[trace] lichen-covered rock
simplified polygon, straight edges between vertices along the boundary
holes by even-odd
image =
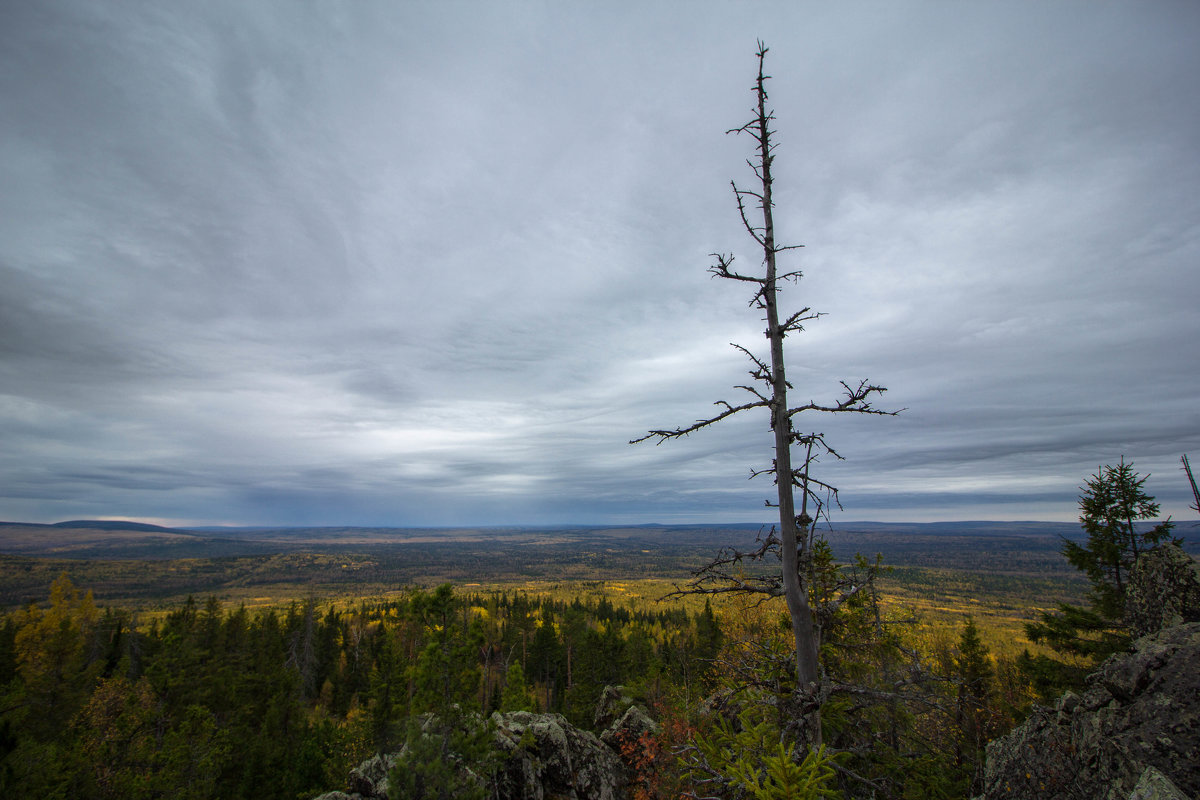
[[[598,700],[593,719],[592,730],[597,731],[604,731],[620,718],[627,710],[635,704],[635,700],[625,693],[623,686],[608,685],[604,688]]]
[[[494,796],[503,800],[553,800],[558,797],[576,800],[617,800],[622,797],[628,780],[626,769],[616,752],[592,733],[575,728],[562,715],[525,712],[510,712],[491,716],[492,743],[501,760],[493,781]],[[348,780],[350,793],[330,792],[315,800],[388,800],[387,774],[398,761],[394,754],[376,754],[353,770]],[[473,765],[461,763],[460,770],[470,770]]]
[[[387,800],[387,775],[395,765],[396,759],[394,754],[375,754],[350,772],[348,781],[351,792],[355,795],[383,800]]]
[[[534,800],[568,796],[580,800],[618,800],[627,779],[625,769],[617,754],[592,733],[575,728],[559,714],[535,714],[528,712],[510,712],[504,715],[494,714],[496,744],[506,758],[495,783],[501,797]]]
[[[1132,652],[1114,655],[1090,676],[1083,694],[1065,693],[1053,709],[1037,708],[1024,723],[1007,736],[988,744],[984,796],[988,800],[1056,797],[1066,800],[1125,800],[1131,796],[1151,766],[1187,797],[1200,796],[1200,622],[1170,627],[1135,641]],[[1145,780],[1153,785],[1153,774]]]
[[[1173,782],[1153,766],[1146,768],[1128,800],[1191,800],[1183,794]]]
[[[622,752],[622,746],[631,742],[636,742],[644,736],[658,734],[659,726],[642,708],[636,705],[631,705],[625,711],[620,718],[612,722],[600,735],[600,740],[618,752]]]
[[[1140,556],[1132,573],[1126,595],[1125,622],[1135,638],[1156,632],[1172,625],[1200,621],[1200,564],[1176,545],[1161,545]]]

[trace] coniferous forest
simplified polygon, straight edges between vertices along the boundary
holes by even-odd
[[[303,797],[342,783],[349,768],[374,751],[395,745],[404,720],[425,712],[445,712],[450,706],[479,711],[521,709],[555,711],[587,727],[600,691],[608,684],[632,685],[646,699],[662,703],[675,691],[701,693],[720,645],[721,633],[711,608],[690,615],[680,608],[631,610],[608,603],[557,602],[524,594],[456,595],[447,584],[430,591],[414,590],[399,600],[337,608],[307,601],[264,612],[222,607],[215,599],[192,601],[142,627],[128,611],[97,608],[91,596],[63,578],[55,582],[46,608],[33,605],[5,616],[0,633],[0,680],[5,684],[2,730],[3,790],[47,797]]]
[[[477,594],[456,592],[448,585],[407,591],[397,599],[326,605],[311,599],[255,611],[192,598],[149,621],[124,608],[98,608],[90,594],[63,577],[53,583],[49,601],[9,612],[0,628],[0,681],[5,686],[0,737],[3,790],[45,797],[304,798],[343,784],[348,770],[374,752],[400,749],[416,716],[523,710],[560,713],[580,728],[591,729],[597,700],[606,686],[620,685],[659,720],[661,727],[641,764],[638,797],[678,797],[708,768],[737,772],[731,754],[755,764],[769,759],[788,721],[755,699],[788,691],[786,616],[780,607],[741,600],[669,605],[557,600],[520,591]],[[831,699],[825,710],[826,745],[840,768],[901,796],[964,796],[979,769],[981,748],[989,737],[1011,725],[1032,697],[1012,662],[993,659],[969,619],[955,642],[920,648],[919,626],[899,624],[867,598],[840,612],[827,636],[826,662],[836,683],[856,687]],[[702,742],[709,756],[692,760],[676,751],[685,741]],[[697,711],[713,697],[729,700],[727,717]]]

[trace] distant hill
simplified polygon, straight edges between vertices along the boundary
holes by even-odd
[[[0,523],[0,555],[82,559],[138,559],[207,558],[305,552],[434,558],[440,562],[465,564],[473,554],[484,561],[510,559],[519,553],[539,552],[558,557],[595,557],[588,554],[655,561],[663,558],[693,565],[704,563],[721,548],[729,545],[744,551],[754,550],[756,536],[769,530],[769,525],[738,523],[718,525],[593,525],[426,528],[354,527],[235,527],[176,529],[143,523],[114,520],[74,520],[52,524]],[[871,557],[880,552],[888,563],[898,566],[940,566],[995,571],[1038,571],[1045,568],[1070,569],[1060,554],[1063,538],[1080,540],[1084,535],[1077,523],[968,521],[928,523],[839,522],[822,531],[839,559],[851,559],[858,553]],[[1185,537],[1188,552],[1200,551],[1198,532],[1182,526],[1175,532]]]
[[[245,553],[249,551],[260,552],[262,548],[217,542],[197,532],[129,521],[95,520],[71,520],[52,524],[0,522],[0,553],[19,556],[79,559],[152,559],[202,557]]]
[[[173,533],[191,533],[189,531],[165,527],[151,524],[117,520],[74,520],[54,523],[50,527],[81,529],[135,531]]]
[[[343,593],[381,592],[412,584],[584,580],[688,576],[728,546],[750,553],[770,526],[754,524],[412,528],[321,527],[176,530],[138,523],[82,520],[56,524],[0,523],[0,609],[42,597],[54,578],[66,571],[77,584],[95,589],[98,597],[146,598],[229,592],[267,596],[286,586],[290,597],[309,592]],[[888,523],[847,521],[823,532],[838,560],[881,554],[895,584],[925,592],[953,587],[964,598],[1023,587],[1047,602],[1078,601],[1087,589],[1086,580],[1061,556],[1062,537],[1081,539],[1083,531],[1074,523],[968,521],[936,523]],[[1181,524],[1176,533],[1187,538],[1187,551],[1200,553],[1200,526]],[[747,570],[764,568],[746,559]],[[170,559],[168,568],[154,565]]]

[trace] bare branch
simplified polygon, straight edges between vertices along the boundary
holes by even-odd
[[[824,490],[836,498],[838,492],[837,488],[811,476],[804,471],[797,470],[793,472],[793,481],[795,486],[801,486],[805,484],[814,485],[820,489]],[[814,498],[820,496],[815,490],[809,488],[809,492]]]
[[[758,401],[738,406],[733,406],[723,400],[713,404],[726,408],[723,412],[707,419],[699,420],[692,425],[685,428],[677,428],[673,430],[652,430],[642,437],[630,441],[629,444],[635,444],[655,438],[659,439],[657,445],[669,439],[684,437],[695,431],[711,425],[737,413],[766,405],[765,401]]]
[[[767,364],[744,347],[735,343],[730,343],[732,347],[738,350],[747,356],[755,365],[756,369],[749,373],[757,380],[764,380],[769,383],[773,381],[772,372],[770,368]]]
[[[885,387],[871,384],[864,380],[853,390],[845,381],[839,381],[846,393],[846,397],[834,405],[822,405],[811,401],[807,404],[791,408],[787,412],[790,417],[805,411],[812,410],[834,413],[841,412],[849,412],[878,415],[895,416],[905,409],[888,411],[873,408],[868,398],[875,394],[881,394],[887,391]]]
[[[783,322],[781,326],[781,331],[785,336],[788,332],[795,331],[803,331],[804,329],[800,323],[818,319],[822,314],[816,312],[812,312],[808,306],[791,315],[788,319]],[[799,277],[800,273],[794,273]]]
[[[769,398],[764,395],[754,387],[745,385],[737,385],[733,388],[743,389],[757,398],[765,404],[769,405],[770,401]]]
[[[807,448],[805,463],[805,468],[818,461],[822,453],[830,455],[839,460],[844,460],[828,443],[822,433],[813,432],[804,434],[797,433],[793,434],[793,441]],[[813,447],[817,447],[817,455],[812,454]]]
[[[753,480],[753,479],[765,474],[775,474],[777,471],[773,465],[772,467],[760,469],[756,469],[752,468],[750,471],[749,479]],[[774,507],[769,500],[765,502],[768,507]]]
[[[723,254],[713,253],[711,256],[717,259],[717,264],[709,267],[708,271],[716,277],[720,277],[747,282],[762,283],[763,279],[757,277],[744,275],[734,272],[730,268],[734,260],[733,255],[727,256]]]
[[[780,543],[773,526],[764,538],[761,531],[755,541],[760,545],[757,549],[743,552],[731,547],[722,548],[714,559],[704,566],[692,571],[692,578],[683,588],[676,584],[674,590],[666,595],[662,599],[693,594],[713,595],[722,594],[762,595],[760,602],[783,595],[782,578],[778,572],[760,575],[748,574],[744,572],[743,562],[760,563],[769,558],[777,559]]]
[[[735,195],[738,210],[742,220],[744,227],[752,238],[761,246],[766,248],[767,244],[765,238],[765,234],[761,234],[757,231],[763,230],[752,225],[747,218],[745,205],[742,199],[742,192],[739,191],[736,185],[731,182]],[[765,208],[765,200],[761,205]]]

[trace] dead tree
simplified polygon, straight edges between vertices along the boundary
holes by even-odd
[[[1200,493],[1193,475],[1187,455],[1185,454],[1180,458],[1183,464],[1183,468],[1186,473],[1193,493],[1194,503],[1190,508],[1200,513]]]
[[[763,312],[770,355],[764,359],[738,344],[732,345],[750,359],[752,383],[735,387],[749,393],[750,401],[738,404],[718,400],[719,413],[682,428],[653,430],[630,443],[680,438],[739,413],[759,408],[768,410],[774,437],[774,457],[770,466],[751,475],[771,474],[778,491],[774,505],[779,515],[778,535],[771,535],[778,544],[782,565],[778,585],[788,607],[795,647],[795,671],[802,703],[811,719],[810,741],[820,742],[819,714],[820,690],[819,638],[810,601],[806,564],[811,557],[810,536],[823,507],[822,496],[836,501],[836,489],[810,475],[812,467],[821,454],[841,458],[826,442],[821,433],[799,433],[795,421],[803,412],[812,411],[891,415],[898,412],[875,409],[870,401],[886,389],[864,380],[855,385],[840,382],[845,395],[835,402],[789,405],[788,389],[794,389],[785,376],[784,339],[803,330],[803,324],[822,316],[807,307],[783,317],[778,307],[781,284],[800,280],[800,270],[778,271],[777,258],[783,252],[799,249],[797,245],[782,246],[776,243],[773,215],[773,111],[769,111],[764,64],[768,50],[760,40],[757,47],[758,71],[754,89],[756,104],[752,120],[726,133],[747,134],[755,141],[756,158],[747,161],[757,180],[754,189],[745,189],[731,182],[741,222],[762,253],[762,273],[742,272],[735,268],[733,255],[713,253],[714,263],[708,270],[713,276],[746,284],[754,291],[749,305]],[[797,466],[793,462],[793,445],[801,457]],[[795,490],[799,490],[799,510],[796,506]]]

